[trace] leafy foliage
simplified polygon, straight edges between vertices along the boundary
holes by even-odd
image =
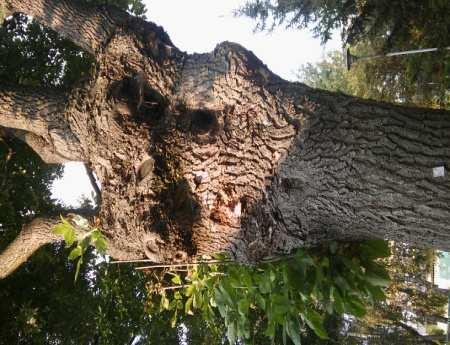
[[[320,0],[314,1],[282,0],[249,0],[237,13],[258,20],[258,29],[266,29],[271,20],[271,27],[286,23],[288,27],[294,27],[300,29],[313,25],[313,32],[325,42],[330,39],[334,29],[341,28],[345,43],[354,44],[366,39],[372,40],[382,37],[386,48],[391,48],[399,45],[399,43],[420,41],[426,44],[433,42],[440,43],[448,42],[447,32],[449,31],[448,14],[450,10],[450,4],[444,0],[414,0],[405,2],[401,0],[357,0],[335,1]]]
[[[90,245],[94,246],[100,254],[105,254],[107,249],[107,243],[106,239],[99,229],[95,227],[91,229],[88,221],[82,217],[77,215],[73,217],[72,221],[76,226],[72,225],[69,221],[61,216],[61,223],[57,224],[53,229],[54,233],[58,234],[63,236],[67,248],[73,247],[69,254],[68,259],[72,261],[77,261],[75,276],[75,281],[77,280],[82,262],[83,262],[83,256]]]
[[[314,64],[308,63],[300,68],[298,74],[299,80],[313,87],[334,91],[338,91],[357,96],[382,101],[438,108],[450,108],[450,93],[447,89],[446,83],[441,83],[443,76],[435,75],[422,71],[424,75],[435,81],[431,84],[422,80],[415,80],[414,71],[406,68],[409,60],[416,57],[385,59],[382,63],[378,60],[367,60],[359,62],[353,65],[350,71],[346,70],[344,60],[341,52],[335,51],[328,54],[325,59]],[[358,55],[364,55],[368,53],[368,48],[361,45],[359,50],[354,48],[353,52]]]
[[[12,138],[2,133],[0,128],[0,250],[4,249],[10,241],[14,239],[20,230],[22,225],[38,215],[47,213],[53,210],[57,207],[51,197],[50,187],[54,179],[61,176],[63,168],[59,166],[51,166],[45,165],[33,151],[18,139]]]
[[[285,23],[290,27],[301,29],[311,27],[315,35],[325,42],[331,38],[334,30],[341,29],[343,44],[351,46],[353,54],[359,56],[379,54],[385,52],[437,47],[442,48],[450,46],[448,32],[450,32],[450,22],[447,17],[450,12],[450,2],[445,0],[414,0],[410,1],[396,0],[363,0],[329,1],[325,0],[311,1],[285,0],[250,0],[237,13],[257,19],[257,28],[264,29]],[[377,93],[390,101],[412,102],[428,106],[442,107],[449,104],[450,96],[449,92],[450,86],[450,62],[448,49],[437,52],[371,60],[360,64],[364,67],[350,73],[360,74],[358,78],[362,83],[364,75],[368,77],[365,85],[369,90],[369,97]],[[363,94],[365,89],[361,88],[357,94]]]
[[[69,88],[78,80],[87,74],[93,61],[91,57],[72,43],[59,37],[54,31],[44,28],[35,21],[30,21],[27,16],[17,13],[5,21],[0,31],[0,76],[3,83],[8,83],[32,86],[56,86],[62,88]]]
[[[308,327],[320,338],[325,339],[329,336],[323,324],[324,316],[344,313],[360,317],[366,314],[366,303],[383,300],[385,296],[383,290],[389,283],[389,277],[383,266],[376,261],[390,254],[386,243],[382,241],[367,241],[362,243],[343,244],[333,243],[328,247],[308,250],[300,249],[294,255],[272,262],[264,262],[258,266],[243,266],[232,263],[197,264],[188,269],[186,273],[164,271],[147,287],[151,298],[149,303],[150,309],[160,312],[169,311],[173,312],[172,325],[176,324],[179,313],[191,315],[198,311],[206,321],[214,321],[218,313],[224,321],[228,340],[232,345],[239,339],[247,343],[257,334],[262,331],[266,337],[272,340],[279,338],[286,344],[288,338],[296,345],[301,344],[301,335]]]
[[[379,344],[388,343],[416,344],[429,343],[424,341],[413,328],[404,327],[405,325],[418,324],[426,326],[435,325],[437,321],[446,322],[445,313],[448,296],[446,292],[439,289],[427,280],[427,276],[433,269],[436,253],[432,250],[413,248],[408,245],[400,243],[391,243],[392,256],[386,261],[386,267],[392,278],[392,282],[386,292],[386,301],[377,303],[372,307],[370,313],[365,317],[350,325],[351,331],[367,334],[379,334]]]
[[[113,345],[130,343],[140,334],[145,336],[138,344],[150,344],[159,343],[154,328],[159,327],[160,331],[170,330],[169,322],[165,320],[152,321],[145,309],[145,277],[131,268],[110,265],[106,262],[95,264],[98,259],[89,248],[84,255],[85,264],[81,267],[77,284],[72,283],[76,268],[74,264],[67,262],[68,250],[61,246],[43,248],[33,255],[32,259],[11,276],[0,281],[0,299],[5,302],[0,304],[0,345],[13,344],[90,344]],[[169,340],[166,344],[175,344]]]
[[[3,83],[11,83],[32,86],[52,86],[67,89],[73,86],[75,82],[87,76],[94,61],[93,57],[83,51],[70,41],[61,37],[54,31],[45,27],[23,14],[17,13],[5,20],[0,30],[0,78]],[[137,16],[145,17],[146,8],[141,0],[74,0],[85,4],[98,5],[113,5],[121,9],[126,10]]]

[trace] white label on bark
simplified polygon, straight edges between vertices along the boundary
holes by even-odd
[[[437,166],[439,167],[434,167],[433,170],[433,177],[441,177],[445,176],[445,167],[443,166]]]
[[[240,217],[241,215],[241,204],[239,201],[235,206],[233,212],[236,217]]]

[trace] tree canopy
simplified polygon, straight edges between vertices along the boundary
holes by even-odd
[[[448,41],[447,33],[449,30],[448,15],[450,8],[447,1],[402,1],[370,0],[366,1],[358,0],[343,0],[330,2],[326,0],[313,1],[291,0],[250,0],[237,12],[257,20],[257,29],[264,29],[283,24],[300,29],[311,27],[315,35],[325,42],[330,39],[334,29],[341,29],[343,41],[347,44],[353,45],[362,41],[382,41],[381,46],[386,50],[403,47],[407,44],[414,45],[419,43],[421,47],[434,46],[443,47]]]
[[[427,106],[441,107],[449,102],[450,75],[449,50],[444,49],[450,46],[448,34],[450,27],[448,16],[450,12],[450,5],[448,1],[417,0],[413,1],[380,1],[376,0],[362,1],[358,0],[342,1],[290,1],[253,0],[247,2],[237,13],[257,20],[257,29],[270,29],[278,25],[284,25],[298,29],[311,28],[315,36],[320,38],[325,44],[336,30],[340,30],[343,44],[350,47],[353,55],[360,56],[368,56],[391,52],[435,47],[443,49],[434,53],[403,56],[366,61],[360,66],[352,67],[352,74],[361,74],[356,78],[360,86],[364,83],[367,90],[360,89],[356,94],[360,96],[375,96],[372,98],[390,101],[399,101]],[[331,58],[335,64],[340,62],[337,54]],[[361,77],[367,75],[367,80]],[[358,86],[353,82],[353,88]]]
[[[430,85],[422,81],[415,80],[412,71],[408,69],[407,64],[415,57],[400,57],[381,60],[367,60],[359,62],[353,65],[350,71],[347,70],[342,52],[335,51],[328,54],[325,59],[314,64],[308,64],[301,66],[298,72],[299,80],[311,86],[332,91],[338,91],[364,98],[396,103],[442,108],[450,108],[450,94],[446,85],[437,82]],[[356,55],[364,55],[368,48],[362,47],[353,51]],[[443,82],[450,73],[443,72],[435,77]],[[424,75],[433,76],[424,72]]]

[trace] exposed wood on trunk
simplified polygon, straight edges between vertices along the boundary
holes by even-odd
[[[228,250],[237,260],[253,261],[298,247],[335,239],[386,238],[450,250],[450,186],[448,173],[441,177],[433,177],[433,168],[439,165],[447,167],[450,156],[450,112],[396,106],[313,89],[299,83],[290,83],[276,76],[250,52],[239,45],[227,42],[220,44],[211,54],[190,54],[180,53],[160,27],[105,8],[105,17],[95,9],[78,8],[66,1],[41,0],[29,3],[16,0],[3,0],[11,10],[20,10],[32,15],[96,55],[97,63],[89,79],[72,91],[64,108],[64,117],[56,121],[75,137],[80,159],[90,163],[102,186],[102,203],[99,215],[104,230],[119,259],[137,259],[149,256],[152,260],[166,262],[189,260],[196,255]],[[0,125],[18,128],[42,136],[49,118],[37,117],[25,127],[16,124],[15,116],[21,117],[20,97],[8,96],[2,101],[7,112],[0,114]]]

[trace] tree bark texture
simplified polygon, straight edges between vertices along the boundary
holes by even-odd
[[[249,51],[236,44],[225,42],[218,45],[212,53],[189,55],[178,50],[161,28],[111,9],[77,7],[68,1],[42,0],[34,1],[0,0],[10,12],[21,11],[33,16],[96,56],[97,63],[89,78],[64,97],[46,89],[46,94],[3,87],[0,92],[0,125],[19,129],[29,135],[44,138],[41,145],[56,154],[47,159],[43,148],[35,149],[47,161],[77,160],[86,162],[94,170],[102,186],[102,202],[99,216],[105,233],[120,259],[149,257],[152,261],[167,262],[225,250],[241,261],[255,261],[265,256],[289,252],[294,248],[330,240],[356,240],[366,238],[385,238],[450,250],[450,185],[447,171],[443,177],[433,177],[433,167],[447,167],[450,156],[450,114],[445,111],[404,107],[364,100],[342,94],[312,89],[303,84],[287,82],[275,75]]]
[[[49,243],[56,242],[59,238],[51,230],[58,222],[58,218],[49,219],[37,218],[23,227],[22,231],[4,251],[0,253],[0,279],[5,278],[15,270],[23,263],[37,250],[41,247]]]

